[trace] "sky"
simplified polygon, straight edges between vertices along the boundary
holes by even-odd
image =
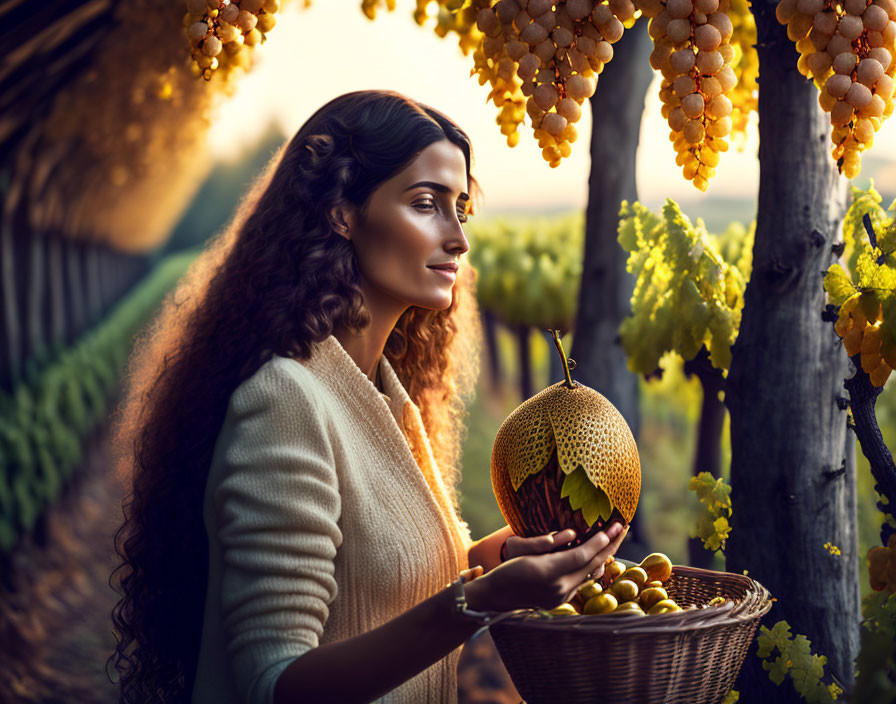
[[[211,152],[221,159],[237,158],[273,122],[290,137],[316,109],[332,98],[352,90],[376,88],[392,89],[439,109],[457,122],[471,136],[474,152],[474,173],[486,196],[479,216],[500,212],[583,208],[586,204],[589,160],[590,111],[584,109],[572,155],[554,170],[542,158],[530,126],[522,125],[520,145],[509,149],[495,122],[497,107],[485,102],[489,89],[470,76],[472,57],[464,57],[452,35],[442,40],[428,27],[421,28],[412,21],[413,0],[397,0],[396,12],[381,11],[373,23],[360,12],[360,0],[318,0],[309,8],[300,10],[301,0],[291,0],[278,15],[278,22],[259,52],[256,67],[240,81],[236,94],[220,106],[208,138]],[[743,151],[730,150],[724,155],[706,194],[701,194],[681,175],[669,137],[669,129],[660,114],[658,73],[647,97],[637,161],[637,182],[640,199],[648,204],[661,203],[666,196],[696,204],[707,197],[755,198],[758,186],[758,137],[755,116]],[[896,119],[885,122],[868,154],[882,159],[896,153]],[[892,192],[896,183],[879,185]],[[890,172],[896,182],[896,166]]]

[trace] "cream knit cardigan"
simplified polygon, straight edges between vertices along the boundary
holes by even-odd
[[[314,348],[311,358],[304,362],[276,355],[234,390],[214,451],[205,492],[204,519],[209,541],[209,574],[201,645],[192,702],[196,704],[271,704],[277,678],[292,661],[314,647],[358,635],[385,623],[443,588],[466,566],[470,539],[468,526],[457,517],[433,455],[419,412],[384,356],[379,364],[386,395],[381,394],[332,335]],[[378,700],[391,703],[455,702],[458,649]]]

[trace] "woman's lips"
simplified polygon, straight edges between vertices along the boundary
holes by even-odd
[[[445,268],[427,267],[435,272],[453,281],[454,281],[456,277],[456,273],[454,270]]]

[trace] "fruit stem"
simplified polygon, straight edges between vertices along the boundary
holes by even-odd
[[[569,361],[563,349],[562,342],[559,335],[559,330],[550,330],[550,331],[560,355],[565,377],[565,384],[569,389],[574,389],[575,385],[572,379],[569,365]]]

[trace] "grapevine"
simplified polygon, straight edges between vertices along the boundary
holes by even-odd
[[[844,238],[855,279],[838,263],[832,264],[824,277],[824,287],[831,303],[838,308],[837,320],[834,327],[850,357],[860,355],[861,368],[869,374],[872,384],[877,387],[883,386],[896,366],[896,280],[896,259],[892,256],[896,249],[896,226],[893,219],[879,205],[880,197],[872,186],[866,193],[854,188],[854,200],[844,221]],[[877,239],[873,242],[863,223],[865,219]]]
[[[861,168],[861,152],[872,146],[874,134],[893,110],[894,77],[896,68],[896,1],[891,0],[787,0],[781,0],[776,9],[778,21],[787,26],[787,32],[800,54],[798,68],[803,75],[814,80],[820,90],[819,103],[830,116],[832,127],[831,139],[834,145],[831,153],[840,172],[850,179],[858,175]]]
[[[791,635],[789,624],[785,621],[779,621],[770,629],[762,625],[757,639],[758,645],[757,655],[762,659],[762,668],[769,672],[769,677],[775,684],[780,685],[789,677],[795,689],[806,701],[826,704],[836,701],[844,689],[831,675],[826,675],[824,667],[827,663],[827,656],[812,654],[811,643],[804,635]],[[832,681],[825,684],[826,677]]]
[[[670,138],[677,153],[676,162],[683,170],[683,175],[700,190],[705,190],[720,160],[719,153],[727,150],[733,123],[731,117],[733,106],[729,95],[737,83],[737,77],[731,65],[736,53],[730,42],[734,26],[729,16],[730,0],[641,0],[641,9],[650,19],[649,31],[655,46],[650,58],[651,65],[663,74],[659,96],[663,104],[662,113],[671,128]]]
[[[708,233],[700,219],[695,226],[672,200],[667,200],[660,217],[638,203],[623,203],[620,213],[619,242],[629,254],[627,269],[637,278],[632,300],[632,315],[623,321],[619,331],[632,371],[647,375],[656,369],[663,354],[670,349],[686,360],[693,359],[704,345],[708,348],[712,365],[718,369],[727,369],[731,356],[730,350],[738,331],[746,281],[749,276],[749,243],[736,246],[731,243],[732,234],[727,235],[728,245],[722,250],[736,259],[728,261],[724,258],[715,239]],[[752,239],[752,232],[734,225],[731,232],[740,234],[741,241]]]
[[[896,697],[896,639],[896,595],[888,591],[880,591],[871,594],[863,600],[863,618],[861,633],[861,646],[856,662],[856,677],[851,700],[858,702],[892,702]]]
[[[704,547],[711,551],[724,550],[726,540],[730,532],[729,520],[732,512],[732,506],[730,497],[731,487],[723,478],[715,478],[708,472],[701,472],[690,479],[688,488],[695,493],[703,509],[698,517],[695,529],[691,533],[691,537],[699,537],[703,542]]]

